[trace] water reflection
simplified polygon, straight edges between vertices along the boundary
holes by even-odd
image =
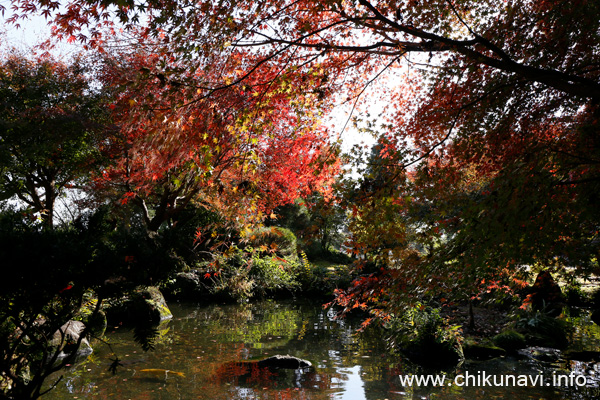
[[[97,344],[92,358],[68,371],[56,390],[47,395],[46,399],[308,399],[370,400],[385,399],[482,399],[512,397],[516,399],[590,399],[599,398],[596,388],[518,387],[505,388],[401,385],[399,375],[420,373],[416,367],[389,353],[379,333],[373,329],[357,336],[354,332],[360,321],[336,320],[332,311],[323,310],[319,304],[263,302],[255,304],[205,306],[171,305],[174,317],[159,339],[154,352],[144,352],[133,342],[131,331],[117,327],[107,335],[110,346]],[[490,374],[548,374],[555,367],[507,358],[480,362],[468,362],[446,376],[450,379],[464,372],[486,371]],[[257,361],[276,354],[287,354],[311,361],[315,368],[303,370],[276,370],[253,368]],[[123,364],[114,376],[108,369],[116,354]],[[588,330],[581,335],[594,336]]]

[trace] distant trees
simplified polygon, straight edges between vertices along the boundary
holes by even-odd
[[[12,52],[0,61],[0,200],[6,200],[14,196],[27,205],[30,212],[39,214],[46,229],[53,229],[56,199],[69,188],[80,187],[93,169],[100,156],[99,147],[109,122],[108,115],[103,105],[103,95],[92,83],[87,73],[88,66],[83,59],[76,59],[69,63],[48,57],[28,58],[17,52]]]

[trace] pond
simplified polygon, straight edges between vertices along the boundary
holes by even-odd
[[[323,399],[355,400],[396,399],[495,399],[510,397],[516,399],[597,399],[600,393],[594,383],[579,387],[573,377],[569,380],[569,367],[533,360],[525,361],[508,357],[482,362],[467,362],[446,375],[431,375],[445,381],[443,386],[409,384],[401,380],[421,372],[413,364],[387,351],[381,331],[369,328],[361,334],[355,334],[361,320],[336,319],[334,311],[324,309],[317,303],[264,301],[259,303],[236,305],[170,305],[175,318],[161,327],[160,336],[153,351],[144,352],[134,341],[132,331],[116,326],[106,334],[108,344],[96,343],[94,353],[89,359],[68,369],[56,388],[42,399]],[[307,370],[279,370],[248,374],[240,370],[240,361],[260,360],[277,354],[287,354],[311,361],[314,367]],[[114,371],[108,370],[117,355],[123,364]],[[588,329],[579,335],[600,336]],[[564,376],[564,380],[557,383],[555,376]],[[593,375],[589,369],[582,374]]]

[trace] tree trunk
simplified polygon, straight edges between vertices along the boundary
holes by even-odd
[[[472,331],[475,330],[474,313],[473,308],[473,304],[471,299],[469,299],[468,304],[468,318],[469,316],[468,323],[468,329]]]

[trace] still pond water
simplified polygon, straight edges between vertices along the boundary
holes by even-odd
[[[373,329],[357,336],[356,331],[361,321],[335,319],[333,311],[324,309],[318,304],[268,301],[254,304],[234,305],[170,305],[175,317],[161,328],[161,336],[153,351],[145,352],[134,342],[132,332],[124,328],[117,328],[107,333],[109,345],[96,342],[94,354],[87,360],[67,370],[56,389],[44,396],[42,400],[63,399],[272,399],[334,399],[338,400],[415,399],[598,399],[600,392],[595,383],[584,387],[555,387],[552,382],[553,373],[567,374],[573,366],[506,358],[480,362],[468,362],[448,373],[444,387],[402,385],[401,375],[419,373],[415,366],[386,350],[384,339]],[[312,361],[314,368],[307,371],[281,370],[243,376],[239,365],[233,362],[259,360],[277,354],[288,354]],[[527,386],[492,387],[484,384],[484,373],[499,378],[512,375],[516,378],[526,376],[536,380]],[[466,376],[467,372],[473,376],[470,387],[451,384],[457,376]],[[583,330],[578,334],[579,340],[595,339],[599,333]],[[114,374],[108,370],[116,354],[123,363]],[[588,366],[579,371],[591,378],[597,372]]]

